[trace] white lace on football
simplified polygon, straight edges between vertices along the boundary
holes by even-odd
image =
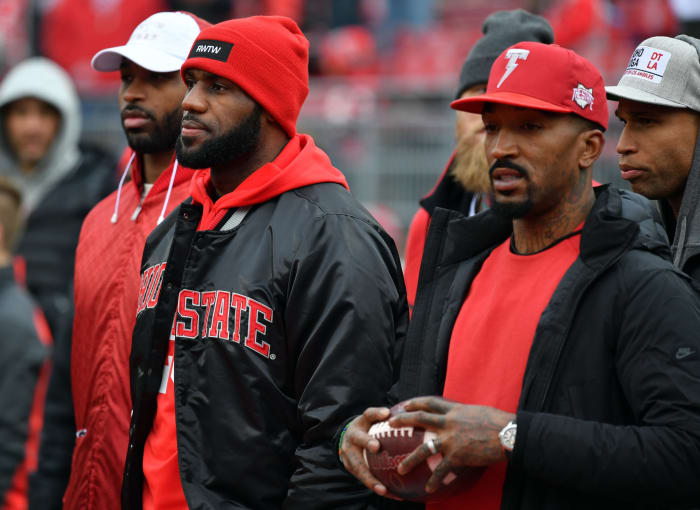
[[[367,433],[374,438],[397,437],[412,437],[414,429],[413,427],[402,427],[396,428],[390,426],[388,421],[384,421],[373,424]]]

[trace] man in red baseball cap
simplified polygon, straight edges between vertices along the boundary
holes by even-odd
[[[191,202],[185,202],[148,237],[142,260],[142,298],[139,302],[131,352],[131,390],[133,409],[122,496],[123,508],[151,510],[243,508],[250,509],[367,509],[372,495],[338,464],[336,432],[345,420],[385,396],[390,387],[408,317],[399,259],[394,243],[348,191],[345,179],[308,135],[296,133],[296,119],[308,92],[308,41],[290,18],[262,16],[229,20],[201,31],[180,71],[187,87],[181,131],[176,146],[177,161],[196,170],[191,187]]]
[[[487,163],[483,147],[485,133],[480,115],[459,111],[455,117],[455,129],[456,145],[453,153],[433,189],[420,200],[420,207],[412,219],[406,238],[404,272],[409,308],[414,306],[420,264],[432,213],[437,207],[457,210],[471,216],[488,208],[487,196],[490,186]],[[548,21],[542,17],[522,9],[495,11],[485,19],[482,27],[483,35],[470,50],[461,70],[455,99],[484,94],[492,64],[505,49],[518,42],[535,41],[551,44],[554,40],[554,33]]]
[[[591,188],[591,169],[603,147],[608,114],[602,77],[594,66],[574,52],[559,46],[524,42],[506,49],[492,66],[485,94],[454,101],[453,108],[482,114],[486,131],[485,147],[490,169],[492,209],[467,219],[456,211],[438,210],[433,216],[399,380],[391,392],[395,400],[405,400],[406,413],[391,418],[392,426],[422,426],[436,435],[401,462],[398,472],[404,474],[438,452],[443,456],[427,484],[429,493],[438,489],[448,474],[468,465],[486,467],[478,482],[451,499],[427,503],[427,508],[530,509],[663,507],[698,502],[697,466],[700,462],[700,375],[699,354],[700,298],[688,278],[671,266],[666,238],[650,204],[639,195],[607,187]],[[361,462],[362,447],[377,451],[380,444],[366,434],[370,423],[389,418],[387,408],[370,408],[351,423],[341,443],[341,458],[349,470],[380,495],[388,492]]]

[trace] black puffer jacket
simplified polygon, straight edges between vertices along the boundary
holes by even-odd
[[[503,491],[502,509],[613,509],[688,508],[700,500],[700,298],[690,279],[672,267],[664,232],[648,201],[637,195],[604,187],[597,189],[597,200],[585,223],[581,238],[581,253],[560,282],[539,322],[528,360],[517,414],[518,432]],[[397,388],[399,397],[442,394],[449,342],[455,320],[472,281],[489,253],[511,235],[511,224],[488,212],[466,219],[458,213],[438,209],[433,217],[423,260],[417,297]]]
[[[27,287],[42,308],[53,334],[57,337],[64,314],[69,314],[72,307],[71,293],[76,249],[83,220],[89,211],[101,200],[116,188],[116,157],[95,146],[81,146],[79,160],[76,166],[51,188],[42,200],[31,212],[26,220],[25,228],[17,249],[19,255],[25,259],[27,271]]]
[[[140,509],[143,486],[142,461],[145,441],[152,425],[174,314],[181,330],[175,340],[174,383],[180,478],[191,509],[365,509],[370,503],[370,494],[338,462],[335,432],[347,418],[384,399],[394,379],[408,315],[400,264],[394,243],[343,187],[333,183],[320,183],[286,192],[252,208],[238,228],[227,230],[228,214],[215,230],[197,231],[203,207],[184,204],[150,235],[144,252],[142,271],[167,263],[153,295],[159,296],[139,313],[134,332],[131,360],[133,414],[122,496],[123,509]],[[207,310],[200,293],[219,290],[232,297],[226,311],[227,332],[218,328],[218,338],[208,337]]]

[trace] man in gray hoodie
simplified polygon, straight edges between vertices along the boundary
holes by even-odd
[[[673,264],[696,279],[700,279],[700,209],[698,205],[700,198],[700,151],[697,146],[700,123],[700,40],[684,35],[673,38],[660,36],[647,39],[637,46],[617,86],[606,87],[607,99],[619,101],[615,114],[625,125],[617,145],[622,178],[629,181],[634,191],[658,202],[668,237],[672,242]]]
[[[81,123],[79,99],[70,78],[60,67],[48,59],[38,57],[26,60],[10,71],[0,86],[0,174],[13,180],[20,189],[24,197],[25,231],[19,241],[18,253],[26,263],[26,282],[29,290],[44,311],[53,334],[57,335],[59,324],[71,307],[70,289],[73,277],[74,255],[83,219],[92,207],[116,187],[116,159],[98,148],[79,145]]]

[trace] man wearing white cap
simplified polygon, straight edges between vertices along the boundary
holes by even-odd
[[[70,433],[75,435],[75,450],[56,447],[66,442],[67,405],[51,399],[47,403],[47,427],[42,440],[39,471],[32,484],[38,488],[52,486],[53,493],[32,504],[32,508],[61,508],[61,495],[64,509],[118,509],[131,407],[129,392],[129,362],[130,342],[138,299],[152,299],[159,292],[152,285],[158,278],[139,280],[139,262],[146,237],[165,215],[188,195],[191,170],[179,166],[173,154],[182,114],[181,103],[186,91],[178,72],[200,30],[210,24],[185,12],[161,12],[147,18],[134,30],[127,44],[98,52],[91,63],[97,71],[120,71],[119,100],[122,123],[131,151],[118,191],[107,197],[92,210],[84,222],[76,255],[75,286],[75,310],[71,356],[65,355],[65,364],[57,362],[48,396],[67,394],[66,384],[70,376],[75,423]],[[71,462],[70,479],[64,496],[65,473]]]
[[[625,124],[617,148],[622,178],[629,181],[634,191],[658,201],[668,236],[672,242],[673,264],[696,279],[700,279],[700,169],[700,152],[697,148],[698,130],[700,126],[700,40],[684,35],[673,37],[652,37],[642,42],[635,50],[617,86],[606,87],[608,99],[619,101],[616,114]]]

